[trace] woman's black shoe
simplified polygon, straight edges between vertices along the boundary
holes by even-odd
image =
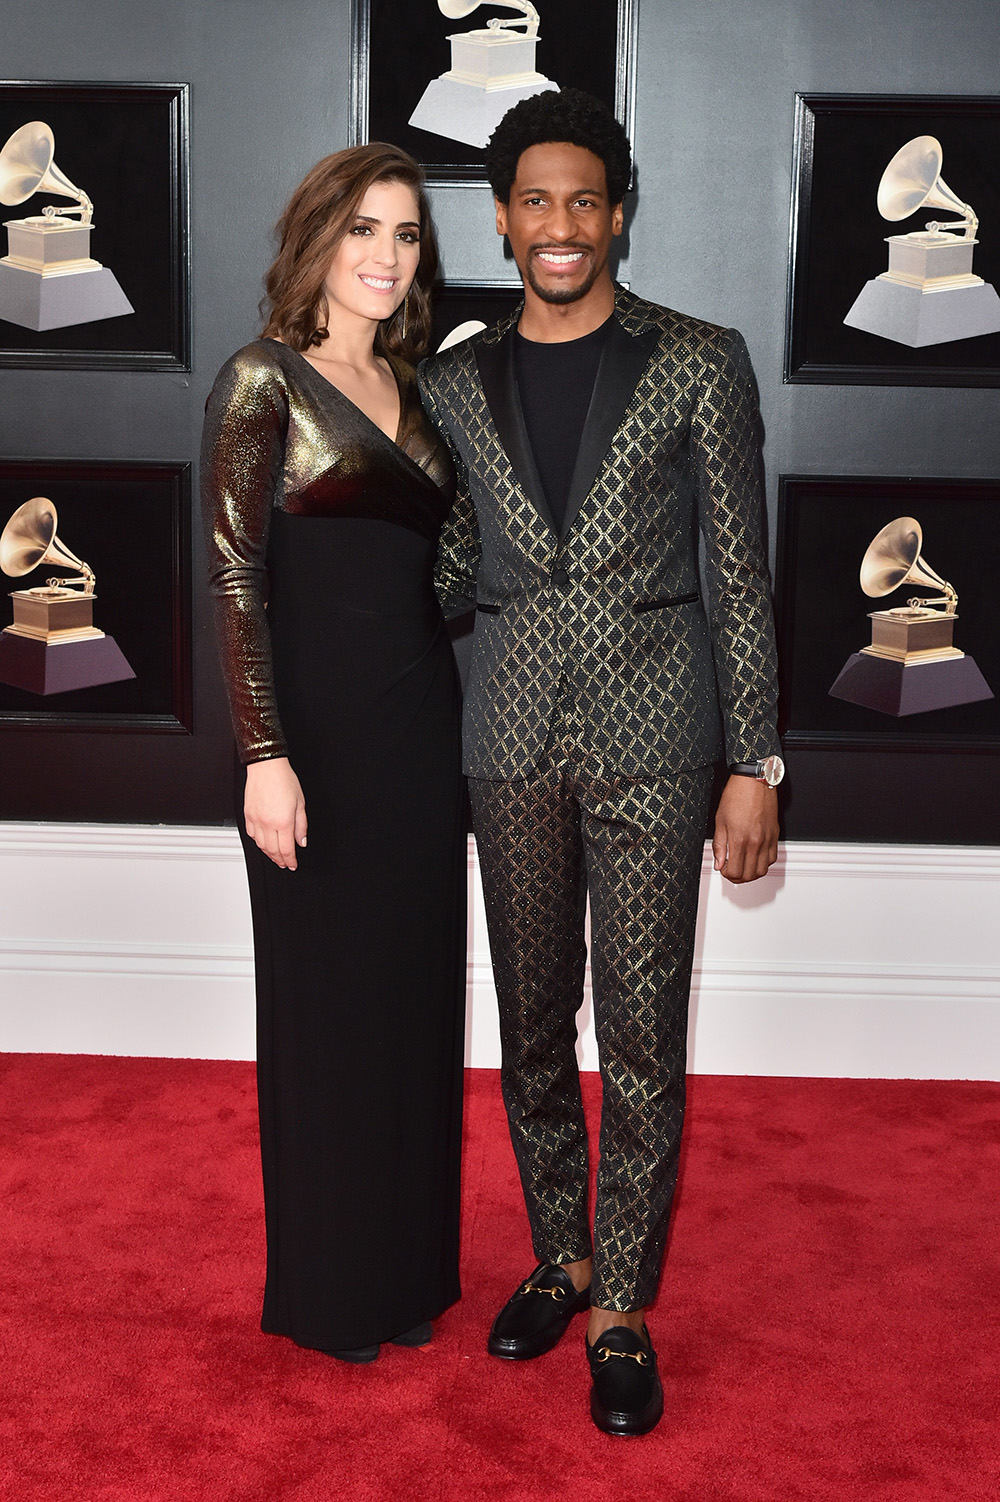
[[[391,1339],[390,1344],[408,1347],[418,1347],[428,1344],[433,1336],[433,1326],[428,1320]],[[324,1354],[352,1364],[367,1364],[376,1360],[380,1352],[380,1346],[375,1344],[367,1347],[338,1350],[326,1350]]]
[[[409,1347],[421,1347],[430,1343],[433,1337],[433,1327],[431,1321],[426,1321],[391,1339],[390,1343],[398,1346]]]
[[[592,1346],[586,1348],[592,1376],[591,1411],[595,1425],[603,1432],[620,1435],[639,1435],[647,1433],[658,1423],[663,1411],[663,1396],[655,1353],[639,1334],[625,1326],[613,1326],[603,1332]]]
[[[377,1344],[359,1348],[336,1350],[327,1350],[322,1353],[339,1360],[353,1364],[366,1364],[377,1360],[381,1347]]]
[[[489,1334],[487,1348],[491,1355],[513,1360],[533,1358],[551,1350],[559,1341],[576,1314],[590,1309],[590,1286],[578,1293],[568,1274],[558,1265],[541,1264],[519,1288],[499,1313]]]

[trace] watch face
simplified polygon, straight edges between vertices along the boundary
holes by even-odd
[[[776,755],[771,755],[760,762],[762,778],[768,786],[773,788],[777,786],[783,778],[785,770],[783,759]]]

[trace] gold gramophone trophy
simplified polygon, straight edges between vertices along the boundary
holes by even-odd
[[[8,235],[8,254],[0,260],[0,318],[38,332],[129,314],[135,312],[112,271],[90,256],[93,205],[87,194],[75,186],[54,162],[54,134],[46,123],[32,120],[13,133],[0,151],[0,203],[10,206],[21,204],[38,192],[77,200],[76,204],[59,210],[48,204],[40,214],[4,222]]]
[[[871,612],[872,643],[851,656],[828,693],[832,696],[898,717],[989,699],[994,696],[974,660],[952,645],[958,598],[955,588],[939,576],[921,556],[922,528],[912,516],[894,519],[877,534],[864,555],[860,572],[861,589],[871,598],[883,597],[906,583],[938,592],[934,598],[913,597],[904,606]]]
[[[0,681],[42,696],[134,678],[135,674],[114,639],[93,626],[95,577],[92,569],[78,557],[57,537],[57,511],[50,499],[37,496],[18,507],[0,536],[0,568],[11,577],[21,577],[44,563],[75,571],[77,577],[48,579],[45,585],[12,592],[14,621],[0,633]]]
[[[483,149],[505,113],[515,104],[540,92],[559,89],[557,84],[535,69],[535,53],[538,37],[539,14],[531,0],[495,0],[499,5],[522,13],[516,17],[488,19],[487,26],[450,35],[451,68],[429,83],[408,122],[412,126]],[[483,0],[437,0],[438,10],[449,19],[461,19],[478,9]]]
[[[942,209],[962,217],[957,220],[928,222],[923,230],[889,236],[889,269],[866,283],[843,321],[846,325],[916,348],[1000,331],[1000,298],[993,287],[971,271],[979,219],[971,207],[957,196],[940,176],[944,152],[936,137],[925,135],[911,139],[893,157],[882,175],[877,194],[878,212],[889,222],[903,221],[922,207]]]

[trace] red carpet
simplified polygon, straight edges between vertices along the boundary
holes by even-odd
[[[493,1073],[470,1076],[466,1170],[464,1301],[442,1319],[434,1345],[424,1352],[390,1348],[372,1368],[351,1369],[257,1332],[262,1244],[251,1066],[234,1063],[0,1055],[3,1127],[1,1496],[21,1502],[187,1502],[388,1502],[514,1499],[518,1502],[794,1502],[997,1501],[1000,1085],[695,1077],[681,1192],[663,1289],[651,1322],[665,1376],[668,1412],[653,1436],[632,1441],[600,1436],[588,1420],[582,1320],[556,1351],[534,1363],[502,1365],[484,1354],[485,1326],[531,1259]]]

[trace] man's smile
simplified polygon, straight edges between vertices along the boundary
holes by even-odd
[[[544,265],[553,269],[563,269],[579,263],[583,259],[585,252],[580,250],[535,249],[533,253],[535,259],[541,261]]]

